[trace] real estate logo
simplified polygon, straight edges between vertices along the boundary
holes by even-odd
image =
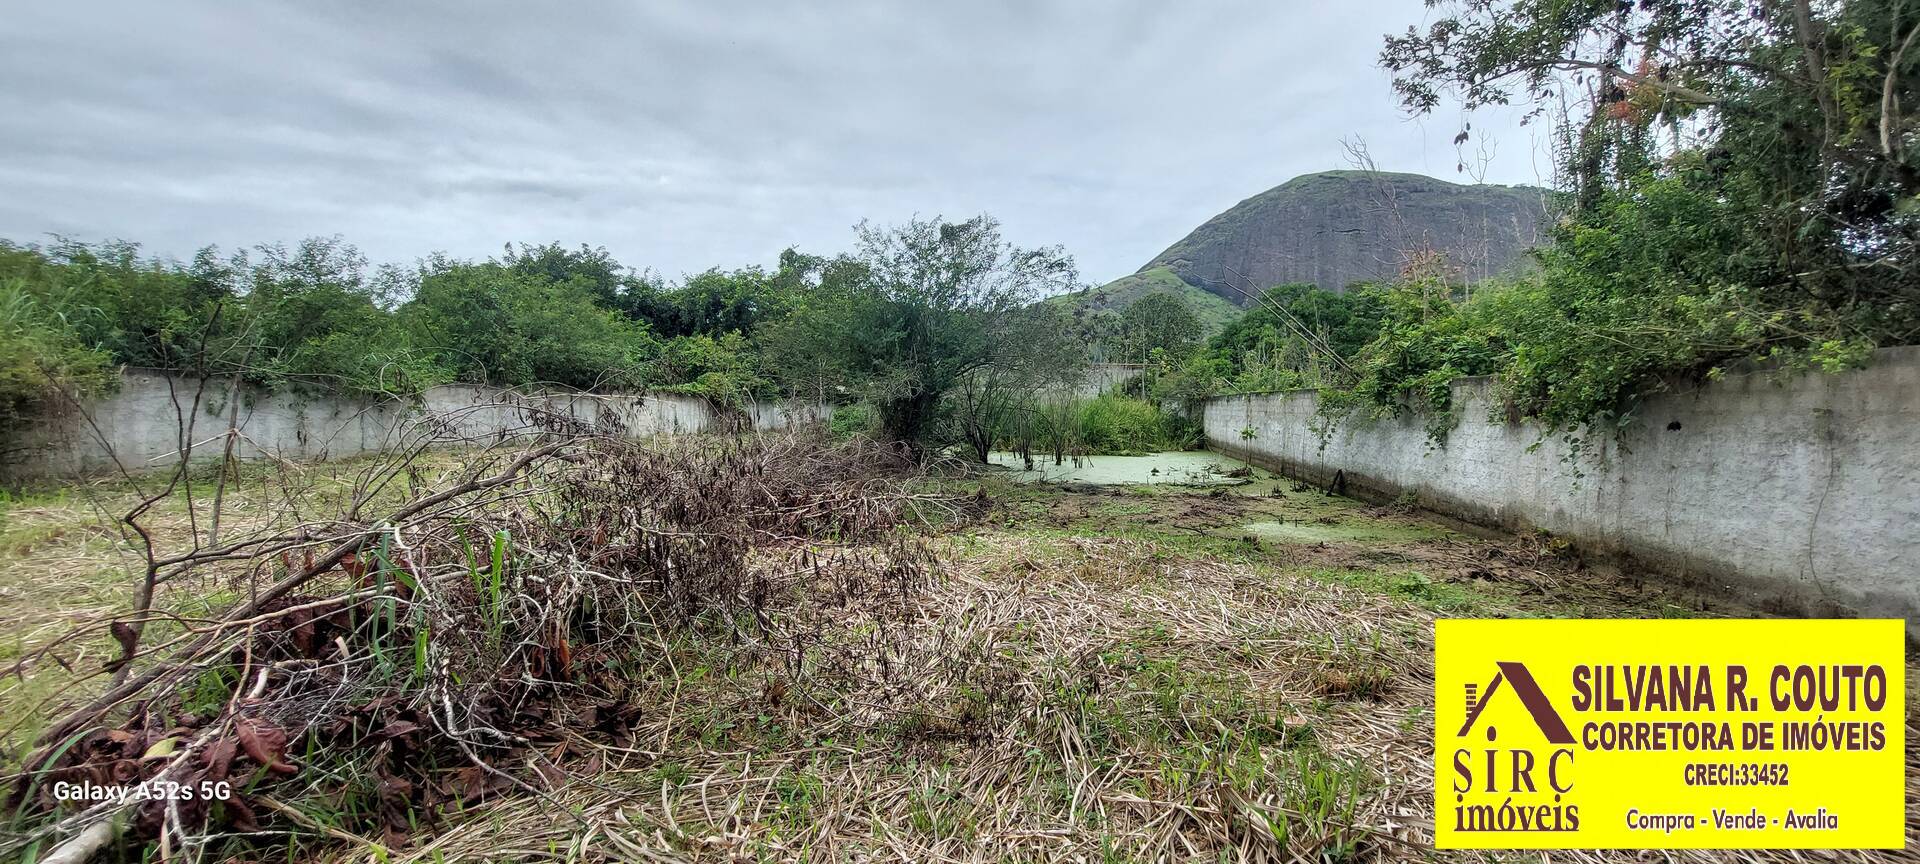
[[[1436,845],[1442,848],[1899,848],[1905,844],[1904,687],[1904,621],[1475,621],[1447,620],[1436,623]]]
[[[1571,832],[1579,829],[1579,806],[1567,799],[1574,789],[1574,737],[1523,662],[1497,661],[1498,670],[1482,690],[1473,682],[1465,684],[1465,721],[1457,731],[1453,765],[1453,830],[1457,832]],[[1484,746],[1468,744],[1472,732],[1504,685],[1525,710],[1530,729],[1512,729],[1503,745],[1499,729],[1491,720],[1483,724]]]

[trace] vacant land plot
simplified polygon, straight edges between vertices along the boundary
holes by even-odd
[[[638,572],[592,550],[624,548],[616,535],[566,548],[533,545],[535,522],[516,525],[511,543],[478,511],[453,516],[484,528],[442,581],[423,537],[380,548],[411,581],[374,637],[379,610],[331,632],[340,646],[265,657],[266,641],[235,642],[264,656],[205,660],[165,710],[195,714],[115,726],[148,751],[169,736],[219,749],[223,727],[304,735],[225,749],[240,802],[139,819],[116,840],[130,858],[164,849],[183,860],[335,858],[341,860],[916,860],[1345,860],[1454,858],[1432,851],[1432,624],[1437,616],[1671,617],[1752,613],[1652,578],[1583,564],[1549,538],[1495,535],[1404,509],[1373,507],[1202,456],[1181,456],[1178,476],[1116,462],[1062,482],[1014,482],[1010,473],[916,478],[838,498],[801,484],[715,479],[706,493],[783,515],[741,524],[768,535],[738,565],[766,579],[701,583],[724,603],[637,585],[651,604],[616,620],[601,582],[560,616],[526,618],[565,633],[518,629],[529,608],[496,601],[469,635],[434,630],[408,610],[477,576],[477,589],[569,598],[540,586],[565,571],[626,580]],[[74,625],[126,610],[141,540],[114,521],[139,498],[122,483],[33,494],[8,504],[0,540],[0,614],[21,673],[2,685],[12,758],[24,759],[61,702],[99,691],[117,643],[103,628],[45,654]],[[254,469],[225,491],[226,532],[275,532],[294,525],[355,524],[466,477],[465,459],[439,454],[392,473],[380,462]],[[160,590],[169,635],[194,634],[247,595],[247,567],[297,569],[299,562],[237,560]],[[696,505],[680,497],[608,500],[597,485],[591,499],[657,542],[659,571],[697,571],[715,540],[638,514]],[[776,472],[813,450],[747,448],[719,461],[656,464],[631,479],[688,482],[708,471]],[[178,544],[209,528],[180,493],[157,504],[156,544]],[[53,846],[57,809],[15,820],[13,853]],[[340,705],[294,683],[309,665],[386,671],[338,676]],[[452,648],[471,643],[501,679],[479,687]],[[328,724],[302,727],[279,705],[245,703],[280,691]],[[507,693],[517,701],[483,708],[435,704],[458,693],[480,705]],[[1662,860],[1734,860],[1754,855],[1675,853]],[[1837,860],[1894,860],[1898,854],[1823,853]],[[361,570],[325,597],[367,588]],[[1581,853],[1555,858],[1640,860],[1636,854]],[[1920,778],[1909,752],[1909,802]]]

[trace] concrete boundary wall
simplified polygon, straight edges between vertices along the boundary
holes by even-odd
[[[1145,366],[1141,364],[1107,363],[1096,363],[1088,366],[1083,376],[1082,382],[1073,388],[1073,394],[1076,398],[1089,399],[1120,390],[1144,373]]]
[[[798,403],[752,404],[744,415],[724,416],[698,397],[664,394],[527,393],[486,386],[450,385],[429,389],[417,399],[366,400],[244,387],[238,391],[238,455],[245,459],[325,460],[375,452],[427,434],[441,441],[484,443],[529,430],[536,416],[569,418],[598,429],[621,430],[636,437],[742,429],[778,429],[828,418],[829,406]],[[184,421],[190,421],[196,459],[219,459],[229,421],[231,382],[221,378],[206,382],[150,370],[129,369],[123,372],[120,390],[78,412],[46,420],[23,435],[23,449],[2,470],[15,480],[110,473],[118,462],[134,470],[162,467],[177,459]],[[199,411],[189,411],[197,391],[201,397]]]
[[[1745,597],[1765,608],[1802,615],[1904,617],[1910,634],[1920,639],[1920,346],[1880,350],[1865,370],[1834,374],[1745,373],[1648,400],[1638,411],[1640,423],[1623,441],[1600,440],[1578,457],[1559,436],[1542,441],[1539,426],[1488,420],[1499,395],[1488,378],[1460,379],[1451,385],[1461,421],[1437,447],[1428,441],[1425,417],[1341,422],[1324,445],[1312,428],[1319,400],[1312,390],[1220,397],[1204,404],[1204,427],[1209,447],[1315,483],[1329,484],[1339,475],[1354,495],[1378,499],[1412,494],[1423,507],[1469,521],[1514,530],[1545,529],[1593,552],[1622,556],[1654,569]]]

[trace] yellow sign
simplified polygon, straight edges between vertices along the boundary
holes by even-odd
[[[1905,823],[1904,736],[1904,622],[1897,620],[1441,620],[1435,625],[1436,846],[1444,848],[1901,848]]]

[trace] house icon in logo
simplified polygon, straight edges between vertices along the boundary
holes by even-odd
[[[1509,683],[1536,725],[1548,741],[1555,744],[1570,745],[1575,743],[1575,738],[1524,664],[1511,661],[1496,661],[1500,670],[1481,694],[1473,683],[1466,684],[1466,719],[1456,737],[1464,736],[1469,733],[1494,695],[1499,691],[1503,681]],[[1490,726],[1488,732],[1489,740],[1493,739],[1494,731]]]

